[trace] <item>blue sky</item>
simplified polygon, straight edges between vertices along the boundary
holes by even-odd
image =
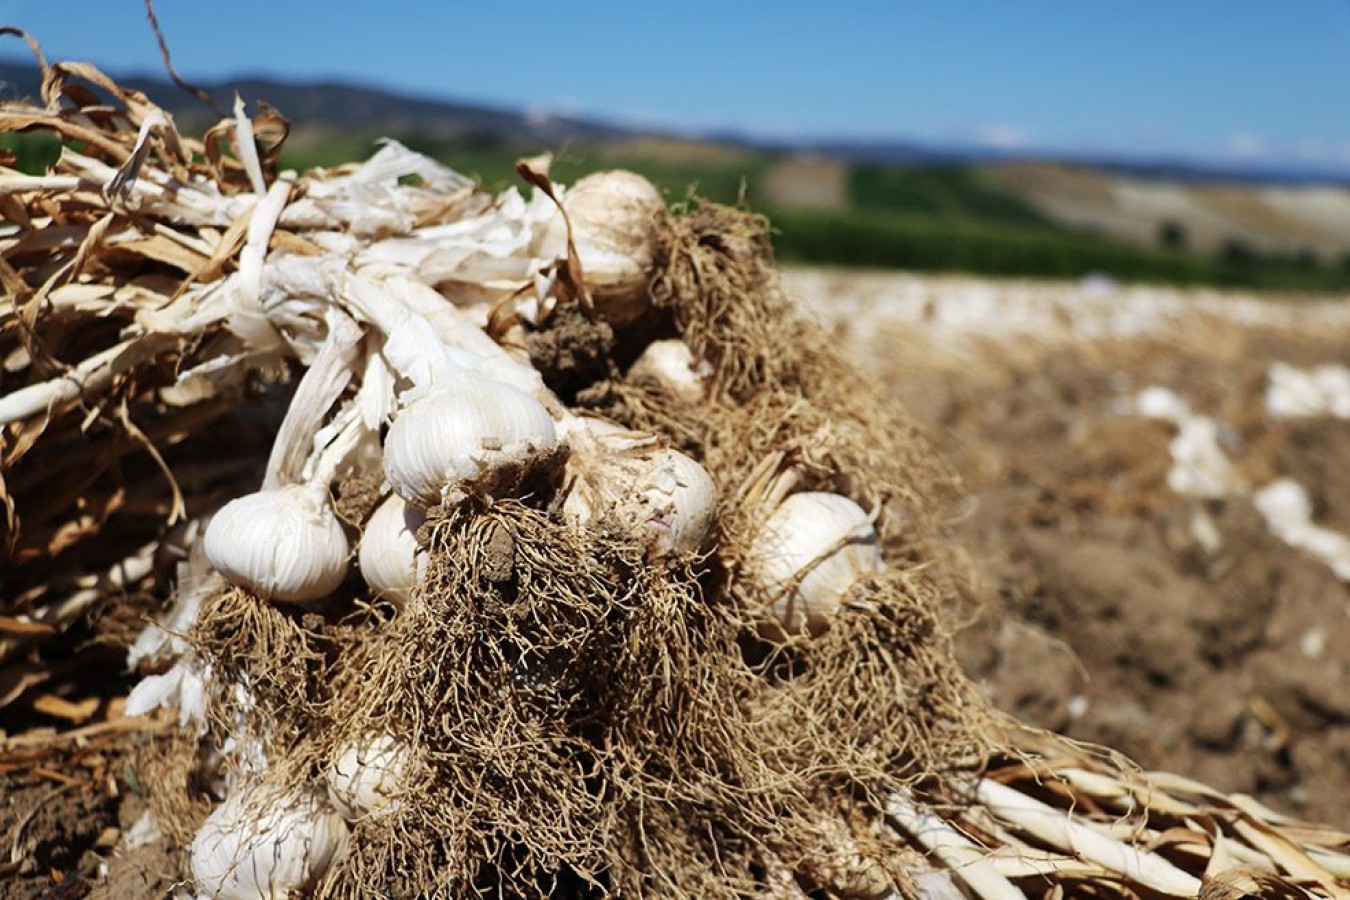
[[[1140,156],[1180,154],[1214,162],[1303,162],[1350,172],[1350,0],[944,0],[881,2],[564,3],[523,0],[508,4],[390,1],[373,4],[316,3],[299,0],[161,0],[155,4],[179,69],[191,80],[260,73],[297,79],[342,78],[432,95],[537,111],[595,115],[624,122],[687,129],[733,129],[759,136],[901,138],[1063,151],[1111,152]],[[139,0],[0,0],[0,23],[27,28],[53,57],[86,59],[118,72],[159,72],[159,56]],[[10,38],[0,56],[18,58],[22,45]]]

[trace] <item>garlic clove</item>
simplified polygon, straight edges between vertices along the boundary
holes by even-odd
[[[402,605],[407,603],[426,566],[426,554],[417,543],[416,532],[426,518],[424,512],[409,504],[395,493],[379,506],[366,523],[358,551],[358,563],[362,576],[373,591]]]
[[[638,319],[650,306],[648,289],[654,270],[659,238],[658,223],[666,208],[661,192],[647,179],[626,170],[610,170],[587,175],[563,193],[562,202],[572,226],[572,236],[582,268],[584,280],[600,315],[612,324],[623,325]],[[538,243],[539,256],[557,258],[566,254],[567,229],[561,214],[550,220]]]
[[[651,342],[629,369],[628,378],[633,381],[652,381],[672,398],[686,404],[695,404],[704,401],[707,392],[703,381],[710,369],[706,362],[698,365],[687,345],[681,339],[666,339]]]
[[[265,599],[292,602],[320,599],[335,590],[346,577],[349,548],[346,536],[332,509],[326,489],[313,485],[289,485],[248,494],[227,503],[210,519],[204,538],[204,551],[212,566],[230,583],[247,589]]]
[[[553,456],[559,444],[553,420],[543,406],[529,394],[495,379],[467,373],[453,378],[433,394],[415,400],[395,417],[385,440],[384,472],[395,492],[408,502],[425,509],[472,492],[495,493]]]
[[[856,581],[883,568],[875,531],[867,513],[850,499],[833,493],[803,492],[787,496],[770,515],[752,542],[747,576],[770,600],[770,610],[788,634],[823,633]]]
[[[399,802],[397,796],[406,783],[412,756],[410,746],[391,735],[380,735],[362,742],[349,744],[339,750],[325,771],[328,796],[334,807],[349,821],[396,810]]]
[[[657,445],[650,436],[627,431],[596,420],[587,420],[574,441],[575,451],[567,463],[569,486],[561,511],[566,520],[587,527],[602,527],[607,520],[643,540],[653,558],[684,555],[701,549],[710,533],[716,512],[716,487],[709,473],[697,462],[683,453]]]
[[[251,900],[292,897],[317,882],[345,846],[347,827],[342,818],[316,795],[309,793],[293,793],[261,781],[238,786],[208,817],[189,845],[190,867],[198,894],[218,900]]]

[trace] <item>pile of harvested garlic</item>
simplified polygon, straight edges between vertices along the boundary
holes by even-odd
[[[481,327],[491,316],[481,297],[512,296],[526,321],[556,306],[557,270],[566,256],[578,267],[596,314],[620,329],[647,314],[664,204],[657,188],[632,173],[599,173],[558,194],[566,218],[539,196],[528,203],[512,192],[475,217],[374,240],[352,238],[364,228],[332,224],[342,210],[369,208],[366,192],[383,179],[396,199],[398,177],[416,171],[427,184],[458,184],[457,176],[418,156],[385,150],[354,175],[311,188],[301,209],[272,211],[316,223],[308,238],[326,253],[304,257],[280,251],[254,261],[258,290],[235,284],[236,305],[225,313],[234,335],[260,353],[287,349],[306,364],[258,491],[228,502],[208,520],[201,546],[213,574],[267,602],[294,604],[324,600],[347,583],[353,559],[371,595],[402,606],[416,602],[430,551],[417,537],[430,510],[476,497],[507,498],[545,469],[561,493],[554,505],[563,521],[582,528],[623,531],[639,541],[655,564],[710,551],[719,488],[699,462],[650,436],[574,414],[548,390],[528,360],[497,344]],[[343,747],[329,763],[322,784],[300,792],[273,784],[262,737],[240,733],[229,740],[234,754],[226,801],[209,818],[190,848],[196,887],[213,897],[278,897],[314,884],[345,844],[347,823],[395,809],[418,772],[415,749],[392,735],[372,734]],[[747,572],[782,634],[819,633],[859,579],[881,565],[867,514],[843,496],[791,492],[766,511]],[[633,365],[633,377],[653,381],[680,403],[703,402],[705,370],[679,341],[657,341]],[[138,712],[162,703],[200,714],[211,673],[181,646],[174,676],[150,676],[132,699]],[[331,496],[335,481],[355,476],[382,481],[382,498],[358,534],[338,519]],[[442,290],[446,284],[474,302],[456,305]],[[248,687],[235,685],[235,694],[247,705]]]

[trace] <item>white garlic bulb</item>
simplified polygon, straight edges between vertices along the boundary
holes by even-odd
[[[822,633],[854,584],[861,578],[883,568],[876,534],[868,514],[849,498],[825,492],[803,492],[790,495],[779,504],[762,526],[752,543],[747,575],[770,598],[772,612],[788,634]]]
[[[375,511],[366,523],[358,551],[359,568],[365,581],[375,592],[402,605],[408,601],[426,566],[426,554],[417,544],[416,533],[426,517],[423,511],[409,504],[396,494],[392,494]]]
[[[351,743],[340,749],[325,771],[328,795],[335,808],[349,821],[397,809],[397,793],[404,785],[410,766],[411,750],[407,744],[389,735],[380,735],[359,743]]]
[[[246,588],[264,599],[296,602],[322,598],[337,588],[346,576],[349,547],[345,533],[334,513],[325,488],[310,484],[263,490],[230,501],[211,518],[204,537],[204,551],[212,566],[232,584]]]
[[[681,339],[665,339],[651,342],[629,369],[628,377],[633,380],[649,380],[655,382],[672,398],[681,402],[691,404],[702,402],[707,394],[703,380],[710,367],[705,363],[697,365],[689,348]]]
[[[562,201],[572,225],[572,236],[582,268],[584,280],[600,315],[613,324],[626,324],[640,317],[649,307],[648,287],[654,270],[658,238],[657,223],[666,206],[659,190],[646,178],[625,170],[607,170],[584,177],[564,193]],[[560,257],[566,253],[566,227],[560,215],[551,220],[541,239],[541,255]]]
[[[577,436],[578,449],[568,463],[569,489],[561,510],[565,518],[577,524],[596,528],[608,520],[643,539],[653,557],[687,554],[701,549],[712,526],[716,509],[716,487],[710,475],[701,465],[683,453],[656,445],[652,438],[592,420],[586,420],[585,437]]]
[[[529,394],[495,379],[466,373],[449,380],[444,387],[416,400],[396,415],[385,440],[384,473],[397,494],[410,503],[425,508],[460,497],[472,490],[493,491],[505,473],[523,473],[553,454],[559,444],[554,424],[546,409]]]
[[[345,846],[347,827],[341,816],[314,794],[296,794],[261,781],[240,785],[208,817],[189,845],[190,867],[198,894],[218,900],[279,900],[293,896],[315,883]]]

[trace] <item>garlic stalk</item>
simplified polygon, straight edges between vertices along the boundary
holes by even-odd
[[[768,599],[771,612],[788,634],[821,634],[859,579],[882,569],[882,561],[871,517],[853,501],[840,495],[821,492],[801,492],[789,496],[775,507],[752,541],[746,575]]]
[[[413,752],[406,743],[390,735],[380,735],[361,742],[350,743],[339,750],[325,771],[328,796],[334,807],[349,821],[398,809],[398,793],[406,782]]]
[[[377,593],[401,605],[406,604],[426,567],[426,552],[417,545],[416,533],[425,518],[424,513],[394,493],[380,505],[367,521],[359,547],[358,564],[366,583]]]
[[[216,900],[252,900],[289,898],[316,883],[345,846],[348,831],[342,817],[315,795],[293,793],[263,782],[252,782],[238,786],[224,802],[212,812],[189,845],[190,868],[198,893]]]
[[[574,452],[565,470],[568,486],[561,513],[569,522],[590,527],[602,527],[609,521],[644,540],[652,557],[681,556],[698,551],[703,546],[712,527],[716,506],[716,486],[705,468],[683,453],[659,446],[652,436],[633,432],[595,420],[582,420],[582,426],[573,430],[570,444]]]
[[[614,325],[630,324],[650,308],[648,289],[654,271],[659,238],[658,222],[666,207],[659,190],[644,177],[625,170],[609,170],[586,176],[562,193],[562,204],[571,225],[571,238],[581,264],[584,280],[599,315]],[[553,219],[540,237],[538,256],[563,257],[567,252],[567,226],[561,214]]]
[[[352,377],[356,364],[356,349],[364,332],[355,323],[338,309],[328,308],[325,315],[329,333],[299,382],[273,444],[263,488],[274,488],[295,481],[311,449],[312,441],[328,411],[341,395]]]

